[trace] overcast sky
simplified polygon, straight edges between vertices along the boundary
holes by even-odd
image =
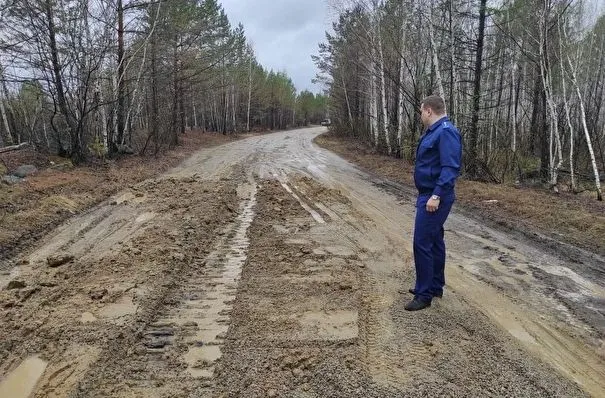
[[[316,69],[310,55],[317,55],[318,43],[325,40],[325,31],[329,29],[330,23],[328,7],[325,0],[220,0],[234,28],[240,21],[244,26],[247,38],[252,42],[258,60],[265,68],[277,71],[285,71],[292,79],[298,91],[307,89],[317,93],[322,89],[318,86],[311,83],[316,74]]]

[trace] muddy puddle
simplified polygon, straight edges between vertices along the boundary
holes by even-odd
[[[98,314],[100,318],[109,320],[111,322],[118,325],[122,325],[127,322],[127,318],[136,314],[138,307],[138,305],[134,303],[133,298],[129,296],[122,296],[114,303],[109,304],[101,309]],[[90,321],[95,320],[88,316],[86,318]]]
[[[48,364],[37,356],[33,356],[25,360],[12,372],[4,379],[0,383],[0,397],[5,398],[29,398],[43,374]]]

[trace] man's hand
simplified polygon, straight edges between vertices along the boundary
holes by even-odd
[[[438,198],[432,197],[427,201],[426,208],[429,213],[431,213],[437,211],[440,203],[440,199]]]

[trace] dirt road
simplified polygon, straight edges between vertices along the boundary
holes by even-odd
[[[364,173],[338,157],[311,144],[313,138],[325,130],[314,128],[255,137],[199,152],[164,177],[129,187],[106,203],[56,229],[40,245],[0,268],[0,397],[220,397],[353,397],[462,396],[560,397],[605,396],[605,260],[576,250],[571,263],[563,251],[540,247],[523,237],[500,232],[456,210],[447,224],[448,260],[445,297],[420,313],[406,313],[402,307],[411,297],[397,292],[414,284],[411,244],[414,212],[414,191]]]

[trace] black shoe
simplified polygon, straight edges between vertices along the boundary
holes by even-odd
[[[433,297],[442,298],[443,296],[443,292],[436,294],[433,295]],[[412,289],[412,288],[408,290],[408,292],[414,295],[416,295],[416,293],[415,289]]]
[[[416,311],[421,310],[427,308],[431,306],[431,302],[429,301],[424,301],[420,299],[415,297],[412,301],[405,305],[404,309],[408,311]]]

